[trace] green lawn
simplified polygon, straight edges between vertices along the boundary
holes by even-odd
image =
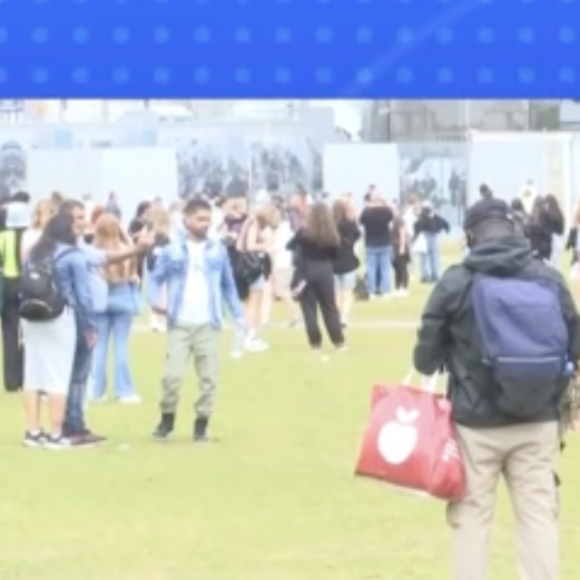
[[[0,480],[0,523],[1,529],[0,578],[4,580],[427,580],[448,578],[450,541],[442,503],[402,494],[378,483],[354,479],[352,472],[368,410],[370,386],[375,380],[398,381],[408,372],[414,332],[406,329],[354,328],[349,332],[350,351],[325,363],[308,353],[302,331],[273,328],[266,333],[273,347],[269,353],[232,360],[227,356],[229,337],[224,335],[223,381],[213,430],[222,440],[214,445],[196,446],[190,442],[194,380],[192,372],[184,388],[178,434],[166,445],[154,442],[148,437],[156,421],[159,376],[165,354],[163,336],[136,332],[132,346],[136,381],[145,400],[142,406],[122,407],[112,404],[90,408],[90,421],[93,428],[112,437],[102,449],[55,452],[24,450],[19,444],[23,421],[19,397],[3,395],[0,401],[2,476]],[[564,567],[562,580],[574,580],[578,576],[573,547],[580,544],[580,474],[575,461],[580,445],[573,439],[563,459],[563,531]],[[511,580],[515,577],[509,508],[503,492],[494,537],[493,580]],[[413,299],[355,305],[354,319],[390,318],[408,308],[403,319],[415,318],[426,291],[422,288]]]

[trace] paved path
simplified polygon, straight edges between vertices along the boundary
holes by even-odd
[[[374,320],[369,320],[357,321],[349,324],[349,328],[356,329],[383,330],[408,330],[418,328],[419,324],[417,321],[405,320],[379,319]],[[267,328],[270,328],[278,330],[292,330],[287,323],[276,322],[268,325]],[[139,332],[146,332],[150,331],[148,326],[142,324],[134,326],[134,331]]]

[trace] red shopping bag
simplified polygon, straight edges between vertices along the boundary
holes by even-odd
[[[463,464],[451,414],[450,402],[442,395],[408,387],[398,387],[390,389],[375,386],[372,396],[374,403],[356,467],[356,475],[382,480],[397,486],[427,493],[434,497],[445,500],[461,499],[465,489],[465,477]]]
[[[371,394],[371,412],[381,400],[387,396],[392,389],[397,387],[391,387],[384,385],[374,385]]]

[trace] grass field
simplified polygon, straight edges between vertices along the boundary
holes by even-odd
[[[184,385],[178,432],[170,443],[155,443],[149,436],[157,420],[159,377],[165,355],[163,336],[136,332],[132,346],[135,378],[145,402],[140,406],[101,405],[90,408],[90,426],[112,438],[103,448],[56,453],[23,449],[18,445],[24,419],[19,396],[0,396],[0,447],[3,467],[0,479],[1,580],[427,580],[448,578],[450,541],[442,503],[402,494],[378,483],[354,479],[352,471],[368,409],[370,387],[374,381],[398,381],[409,371],[414,330],[374,328],[353,325],[349,333],[350,350],[324,363],[307,352],[302,329],[287,330],[274,326],[265,333],[273,348],[268,353],[232,360],[228,356],[229,336],[224,335],[223,379],[213,430],[221,442],[199,447],[190,442],[194,380],[193,371]],[[561,466],[564,483],[562,523],[564,560],[562,580],[578,578],[573,549],[580,544],[580,476],[576,458],[580,448],[573,436]],[[509,505],[502,490],[493,542],[493,580],[516,579]],[[356,304],[355,320],[415,320],[427,291],[417,288],[409,299]]]

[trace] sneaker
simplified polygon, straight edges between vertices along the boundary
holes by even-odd
[[[209,436],[207,430],[209,422],[209,417],[200,417],[195,418],[193,429],[193,438],[194,442],[199,443],[204,443],[213,442],[217,440]]]
[[[45,440],[44,447],[50,450],[57,450],[70,449],[72,445],[72,441],[62,435],[48,435]]]
[[[193,429],[193,437],[194,441],[199,442],[203,442],[207,440],[207,430],[209,419],[206,417],[197,417],[194,422]]]
[[[269,347],[267,343],[259,339],[253,339],[246,341],[244,347],[246,351],[255,353],[262,352],[266,351]]]
[[[160,422],[153,433],[153,437],[157,439],[166,439],[172,433],[174,429],[175,419],[175,414],[166,413],[162,415]]]
[[[47,438],[46,434],[41,431],[34,433],[27,431],[24,436],[22,443],[25,446],[31,448],[36,448],[43,447],[45,443]]]
[[[71,446],[76,447],[93,447],[105,442],[108,438],[93,433],[89,430],[84,430],[83,432],[71,434],[66,437],[70,442]]]
[[[139,404],[143,401],[142,400],[140,396],[136,394],[131,394],[133,395],[129,395],[117,398],[117,402],[121,404],[129,404],[127,405],[135,404]]]

